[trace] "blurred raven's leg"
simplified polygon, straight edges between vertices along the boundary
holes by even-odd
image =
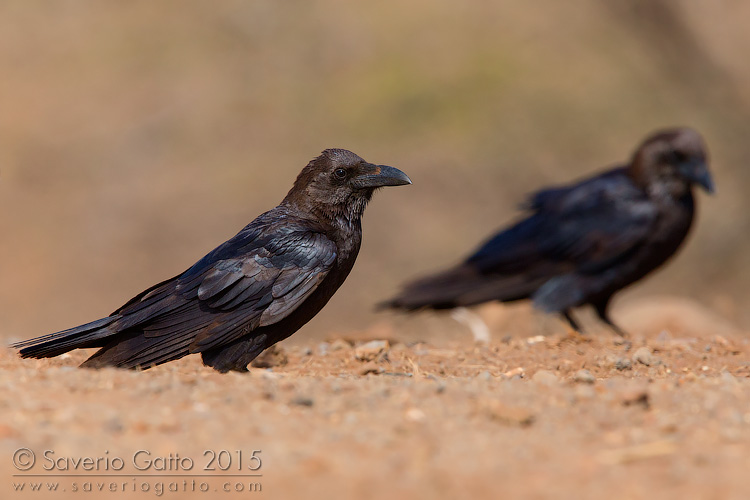
[[[573,330],[579,333],[583,333],[583,331],[579,324],[572,316],[570,311],[569,310],[565,310],[561,312],[561,314],[565,319]]]
[[[615,324],[610,318],[607,311],[609,301],[609,297],[604,300],[592,304],[599,318],[606,324],[618,335],[624,338],[629,337],[628,333]]]

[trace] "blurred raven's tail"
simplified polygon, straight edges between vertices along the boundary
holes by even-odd
[[[389,308],[410,311],[426,308],[433,309],[449,309],[457,307],[465,307],[495,300],[506,302],[529,297],[541,283],[539,279],[531,279],[523,274],[491,275],[480,273],[477,268],[467,263],[437,274],[420,279],[405,285],[400,293],[393,298],[378,305],[379,309]]]

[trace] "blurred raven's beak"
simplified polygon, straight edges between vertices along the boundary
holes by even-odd
[[[715,192],[715,186],[711,175],[705,162],[701,161],[691,161],[691,162],[684,164],[681,169],[683,174],[688,180],[701,186],[707,193],[712,194]]]
[[[398,169],[393,167],[382,165],[376,165],[367,163],[360,166],[360,172],[352,181],[354,186],[361,189],[368,188],[375,188],[387,186],[395,186],[412,184],[411,180],[405,173]]]

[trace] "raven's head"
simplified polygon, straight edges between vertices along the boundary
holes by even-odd
[[[376,189],[387,186],[395,186],[411,184],[409,177],[402,171],[393,167],[369,163],[350,151],[342,149],[327,149],[309,163],[299,175],[284,201],[288,203],[292,203],[303,209],[308,210],[333,219],[343,217],[351,221],[362,216],[367,203]]]
[[[705,144],[699,133],[689,128],[676,128],[655,133],[646,139],[634,154],[630,169],[632,177],[652,194],[664,194],[674,197],[681,197],[694,185],[700,185],[706,192],[713,193],[715,188],[708,167],[707,152]]]

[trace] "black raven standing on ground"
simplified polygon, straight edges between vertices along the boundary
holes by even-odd
[[[375,190],[381,187],[412,184],[408,176],[396,168],[368,163],[350,151],[329,148],[304,168],[280,205],[261,215],[232,238],[215,249],[182,274],[149,288],[107,317],[75,328],[14,344],[24,358],[53,357],[74,349],[96,347],[101,349],[81,365],[87,367],[146,368],[201,352],[204,363],[221,372],[247,370],[247,365],[266,348],[292,335],[321,310],[344,281],[354,265],[361,243],[361,217]]]
[[[714,190],[707,164],[707,152],[701,136],[692,129],[679,128],[659,132],[647,138],[635,152],[629,163],[571,185],[542,190],[532,195],[526,207],[531,213],[511,227],[494,236],[457,267],[406,284],[400,294],[382,305],[409,311],[425,308],[448,309],[474,305],[489,301],[509,302],[529,298],[541,311],[561,313],[575,330],[581,330],[569,312],[573,307],[591,304],[601,319],[620,335],[624,332],[609,319],[607,308],[612,296],[660,266],[674,254],[686,238],[694,217],[693,185],[698,184],[710,193]]]

